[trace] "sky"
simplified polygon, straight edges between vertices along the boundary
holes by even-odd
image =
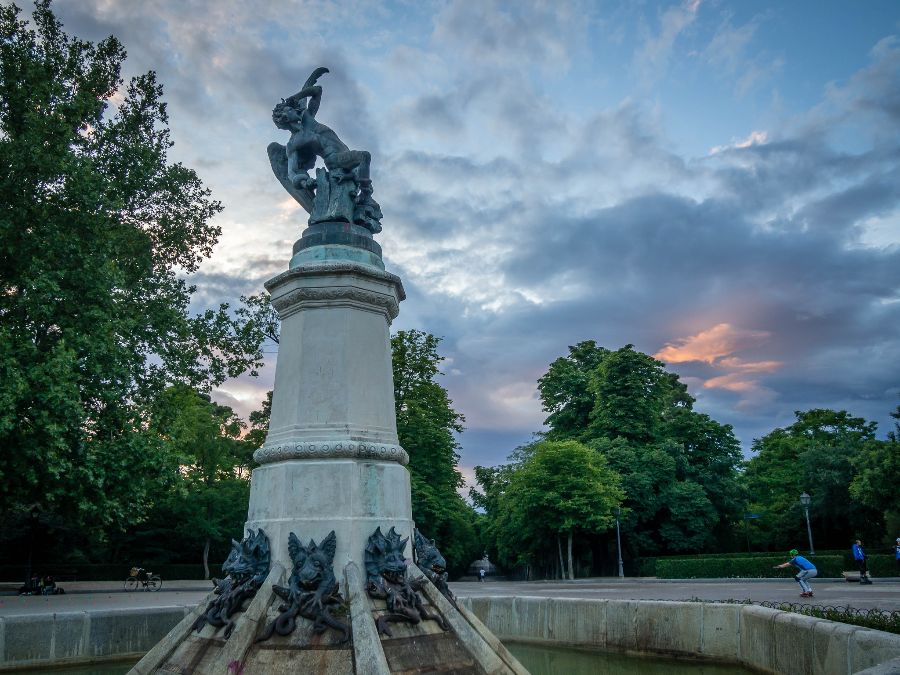
[[[380,240],[387,269],[402,277],[408,296],[391,330],[420,329],[442,337],[443,384],[466,421],[460,452],[464,476],[476,465],[496,465],[544,424],[535,382],[569,346],[590,338],[611,349],[629,344],[662,360],[689,386],[698,410],[732,426],[748,454],[753,439],[794,420],[794,411],[820,407],[843,409],[890,429],[900,397],[900,4],[894,0],[786,2],[705,0],[674,2],[605,1],[423,2],[56,0],[54,7],[69,33],[94,41],[114,33],[127,48],[126,77],[155,69],[166,91],[175,159],[196,170],[226,208],[214,221],[223,231],[214,253],[195,276],[197,309],[261,291],[263,282],[284,270],[308,217],[271,175],[266,144],[288,138],[271,123],[272,106],[297,90],[315,66],[327,66],[319,118],[352,148],[370,150],[375,197],[385,212]],[[247,417],[273,385],[276,346],[272,345],[259,378],[242,377],[222,384],[214,396]]]

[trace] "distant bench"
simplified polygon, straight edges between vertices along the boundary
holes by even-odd
[[[857,569],[852,571],[843,571],[842,575],[847,582],[860,582],[860,573]],[[871,579],[871,574],[867,574],[868,578]]]

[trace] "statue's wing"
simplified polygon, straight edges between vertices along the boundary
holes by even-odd
[[[288,177],[288,164],[285,146],[275,142],[268,144],[267,151],[273,172],[286,191],[308,212],[311,214],[314,194],[309,190],[301,190],[294,187]]]

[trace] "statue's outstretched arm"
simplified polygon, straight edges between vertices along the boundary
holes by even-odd
[[[314,118],[321,103],[322,87],[317,85],[312,86],[306,87],[299,92],[289,97],[286,101],[292,105],[295,105],[297,100],[309,98],[306,109]]]
[[[316,115],[321,101],[322,90],[321,86],[316,86],[317,79],[324,74],[330,72],[328,68],[318,67],[308,78],[299,92],[287,98],[286,101],[294,106],[298,100],[305,98],[310,98],[306,108],[313,117]]]

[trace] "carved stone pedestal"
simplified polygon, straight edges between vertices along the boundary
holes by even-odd
[[[359,564],[366,541],[376,527],[394,527],[405,536],[412,536],[410,489],[406,452],[398,445],[388,327],[405,295],[398,277],[370,266],[346,261],[328,261],[291,269],[266,283],[282,323],[269,433],[265,443],[254,455],[262,465],[253,472],[247,527],[264,529],[271,539],[273,559],[288,567],[287,534],[319,540],[334,529],[339,540],[335,562],[340,568],[353,559]]]
[[[230,577],[132,668],[129,675],[246,675],[300,673],[375,675],[451,672],[460,675],[528,675],[521,666],[475,616],[454,604],[444,581],[442,556],[434,552],[425,568],[428,578],[411,562],[414,538],[407,453],[399,445],[396,426],[389,329],[405,296],[400,278],[385,271],[380,247],[371,235],[381,231],[381,210],[373,195],[368,152],[348,149],[333,131],[315,119],[323,90],[315,82],[329,70],[317,67],[300,91],[275,105],[273,122],[292,136],[286,145],[271,143],[267,149],[273,171],[288,193],[311,214],[308,227],[294,247],[288,270],[265,284],[282,323],[269,429],[265,443],[253,456],[260,466],[253,471],[247,523],[249,543],[236,543],[225,567]],[[269,568],[247,560],[262,532],[268,539]],[[313,186],[307,172],[319,158],[323,161]],[[442,584],[444,596],[427,578]],[[252,589],[245,578],[253,567]]]
[[[411,563],[413,530],[407,453],[398,445],[388,327],[405,295],[399,278],[377,267],[341,259],[329,260],[326,252],[324,261],[296,266],[266,284],[282,322],[269,432],[265,443],[254,455],[261,465],[253,471],[247,529],[267,534],[272,567],[253,598],[241,607],[229,607],[226,627],[203,621],[202,616],[216,617],[220,602],[212,594],[133,668],[130,675],[245,675],[313,672],[333,675],[452,672],[461,675],[528,675],[521,665],[475,617],[449,600]],[[390,593],[369,593],[374,578],[370,537],[379,529],[404,550],[391,560],[406,570],[385,586],[406,591],[401,603]],[[332,563],[316,567],[338,593],[317,607],[310,603],[316,596],[316,584],[303,586],[305,542],[333,545]],[[289,629],[278,631],[279,619],[291,615]],[[323,605],[328,607],[328,620],[315,623]],[[284,598],[299,599],[292,607]]]

